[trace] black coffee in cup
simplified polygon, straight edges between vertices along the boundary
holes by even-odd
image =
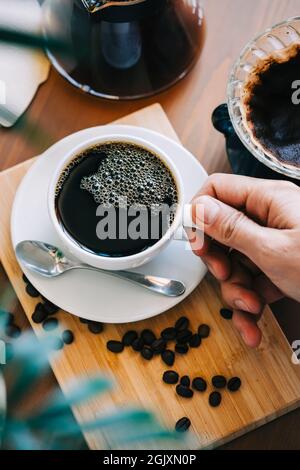
[[[147,149],[137,145],[125,142],[109,142],[89,148],[74,158],[66,167],[62,173],[57,184],[55,201],[58,220],[66,233],[83,248],[95,254],[113,257],[121,257],[133,255],[143,251],[156,243],[162,238],[174,220],[178,195],[176,182],[170,170],[159,157]]]
[[[300,102],[297,98],[300,94],[297,89],[300,85],[300,70],[300,44],[293,44],[287,48],[275,52],[259,61],[250,74],[245,86],[243,103],[244,111],[244,121],[256,141],[270,157],[286,165],[293,167],[300,167]]]

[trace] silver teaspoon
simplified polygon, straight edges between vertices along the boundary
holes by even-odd
[[[75,269],[83,269],[97,271],[115,277],[127,280],[157,293],[170,297],[177,297],[183,295],[186,289],[185,285],[181,281],[170,279],[128,271],[111,271],[99,269],[91,266],[70,260],[56,247],[40,241],[22,241],[15,247],[16,255],[21,265],[34,272],[46,277],[56,277],[68,271]]]

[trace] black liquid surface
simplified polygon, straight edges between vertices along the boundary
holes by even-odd
[[[92,193],[82,187],[83,179],[102,171],[103,166],[109,157],[104,150],[109,148],[113,152],[114,143],[88,149],[82,156],[75,157],[71,167],[66,171],[67,175],[58,186],[56,200],[56,209],[58,218],[67,233],[83,247],[96,254],[103,256],[117,257],[134,255],[145,250],[156,243],[164,234],[170,223],[170,210],[162,211],[154,215],[151,210],[151,206],[147,206],[144,202],[148,195],[147,191],[151,191],[149,180],[149,173],[147,181],[149,186],[138,179],[137,183],[142,185],[144,193],[141,193],[140,205],[143,216],[142,221],[148,228],[136,239],[130,238],[129,226],[141,212],[130,215],[127,207],[119,207],[113,200],[105,199],[110,206],[115,208],[116,236],[110,237],[105,240],[99,239],[96,229],[98,224],[107,216],[107,212],[103,211],[101,216],[96,214],[100,202],[96,202]],[[168,168],[153,154],[148,153],[157,162],[159,166],[164,168],[170,180],[169,187],[163,188],[164,198],[160,203],[165,204],[167,209],[177,202],[177,191],[176,184]],[[121,211],[127,216],[126,230],[126,238],[120,234],[119,216]],[[137,151],[138,147],[130,144],[122,144],[125,152],[126,148]],[[151,232],[152,224],[157,224],[158,231],[154,237]],[[131,175],[132,182],[137,177],[134,171]],[[122,192],[122,196],[126,196],[126,192]],[[119,177],[112,174],[111,178]],[[137,227],[138,232],[141,227]],[[174,198],[174,190],[176,195]]]
[[[284,57],[279,58],[275,56],[267,58],[261,62],[253,74],[246,88],[248,96],[246,103],[248,109],[247,118],[256,138],[261,142],[262,146],[280,161],[296,167],[300,167],[300,104],[295,104],[292,99],[293,94],[296,90],[292,86],[295,81],[300,79],[300,45],[293,45],[291,48],[286,50]]]

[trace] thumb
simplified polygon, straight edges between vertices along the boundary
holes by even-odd
[[[256,258],[255,254],[268,235],[268,229],[259,225],[249,218],[243,213],[212,197],[204,195],[197,198],[193,201],[192,210],[193,221],[204,233],[220,243],[226,246],[239,251],[243,253],[251,259]]]

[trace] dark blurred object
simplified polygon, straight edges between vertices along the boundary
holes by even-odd
[[[73,53],[70,57],[63,56],[57,51],[48,46],[48,55],[56,69],[75,86],[96,96],[114,99],[123,99],[138,98],[151,95],[165,89],[185,76],[200,55],[203,41],[203,12],[199,0],[128,0],[118,1],[70,0],[46,0],[43,5],[43,26],[47,38],[54,38],[68,44]]]
[[[228,157],[233,173],[240,175],[250,176],[258,178],[278,180],[285,180],[290,181],[300,186],[300,181],[288,177],[283,174],[275,172],[255,158],[241,142],[234,129],[228,112],[228,108],[226,104],[222,104],[214,110],[212,117],[212,122],[215,128],[225,136],[226,142],[226,149]]]

